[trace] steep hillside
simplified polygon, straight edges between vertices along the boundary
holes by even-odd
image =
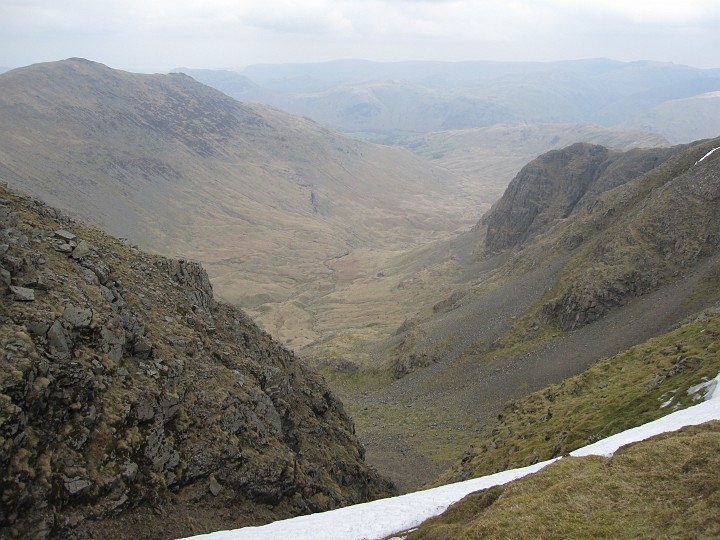
[[[600,193],[626,183],[652,169],[679,149],[638,150],[626,152],[614,152],[602,146],[578,143],[564,149],[546,153],[525,166],[508,186],[502,197],[482,219],[480,224],[486,229],[485,240],[485,250],[496,252],[519,246],[534,235],[544,232],[559,220],[567,218],[588,201],[594,202]]]
[[[215,301],[206,272],[195,262],[151,256],[32,199],[18,197],[0,187],[0,339],[4,351],[0,367],[0,537],[51,538],[166,538],[266,522],[282,517],[337,507],[393,493],[393,487],[364,463],[363,452],[341,402],[306,365],[264,333],[241,310]]]
[[[720,262],[718,197],[719,151],[699,160],[720,143],[718,139],[670,149],[636,150],[623,153],[589,145],[577,145],[542,156],[519,174],[507,194],[474,230],[452,239],[383,263],[383,277],[357,281],[352,291],[359,299],[365,290],[378,294],[383,283],[388,309],[378,316],[374,343],[365,341],[362,333],[344,334],[302,350],[323,367],[349,407],[374,464],[391,474],[404,489],[418,484],[417,467],[403,467],[405,461],[420,463],[422,471],[438,470],[464,445],[469,447],[477,432],[492,424],[505,402],[579,374],[596,362],[667,331],[672,325],[718,299],[717,269]],[[507,218],[510,212],[534,217],[526,223]],[[389,315],[399,322],[404,311],[408,320],[389,329]]]
[[[406,537],[411,538],[561,537],[586,535],[619,538],[693,537],[714,539],[719,531],[715,508],[719,494],[715,460],[720,440],[717,421],[621,448],[612,458],[564,458],[531,478],[472,494],[437,518],[430,520]],[[716,305],[667,333],[600,362],[582,374],[507,404],[492,428],[481,434],[455,465],[433,482],[437,485],[537,463],[568,454],[578,448],[700,402],[715,390],[720,363],[720,308]],[[714,297],[718,299],[718,270],[709,280],[714,282]]]
[[[702,398],[708,384],[720,371],[720,307],[714,307],[702,312],[665,334],[636,345],[621,353],[597,363],[581,374],[507,403],[494,424],[477,437],[474,443],[455,464],[434,481],[435,485],[482,476],[507,469],[521,467],[565,455],[585,445],[659,418],[672,411],[685,408]],[[717,298],[719,284],[716,273],[712,278]]]
[[[332,272],[325,263],[358,248],[397,249],[444,237],[477,219],[475,211],[459,202],[456,178],[444,169],[433,167],[409,152],[362,143],[335,134],[307,119],[294,117],[267,106],[242,104],[183,75],[139,75],[115,70],[85,60],[75,59],[14,70],[0,76],[0,176],[11,185],[40,197],[156,252],[183,254],[203,261],[223,298],[254,308],[266,305],[262,315],[272,322],[276,302],[296,299],[314,279],[313,294],[320,294],[331,285]],[[313,337],[296,336],[301,344]]]
[[[435,356],[447,357],[447,347],[461,355],[464,348],[510,345],[513,339],[527,340],[544,334],[543,327],[552,333],[555,324],[565,331],[590,323],[634,298],[658,289],[691,272],[718,251],[717,228],[720,224],[717,201],[720,188],[717,153],[696,164],[709,150],[720,145],[720,139],[685,147],[611,152],[602,147],[581,144],[545,154],[527,165],[510,184],[504,195],[482,219],[473,232],[475,254],[456,270],[466,273],[466,285],[437,306],[422,332],[433,339],[425,340],[425,349],[434,340],[445,349]],[[487,333],[486,313],[491,312],[499,319],[498,334]],[[498,294],[506,310],[491,307]],[[530,290],[518,296],[517,290],[526,281]],[[460,337],[474,332],[481,334],[469,340]],[[413,354],[413,348],[406,348],[406,355]],[[505,339],[495,342],[504,331]],[[506,332],[506,324],[514,325]]]

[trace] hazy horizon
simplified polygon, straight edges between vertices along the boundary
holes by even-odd
[[[720,68],[716,52],[720,46],[720,11],[717,0],[655,1],[640,0],[632,3],[610,0],[601,3],[577,2],[569,0],[520,0],[504,3],[462,0],[311,0],[245,0],[191,0],[179,3],[166,0],[145,1],[135,0],[92,3],[76,0],[57,4],[48,0],[0,0],[0,66],[10,68],[80,56],[119,69],[143,72],[165,72],[178,67],[240,70],[249,65],[268,63],[314,63],[346,58],[386,62],[421,60],[457,62],[463,61],[540,62],[601,58],[623,61],[648,61],[667,62],[703,68]]]

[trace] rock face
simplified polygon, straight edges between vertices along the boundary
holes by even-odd
[[[689,272],[704,260],[720,252],[720,161],[711,157],[701,162],[695,162],[710,148],[720,146],[720,138],[690,148],[679,147],[682,151],[649,173],[584,209],[577,222],[586,228],[586,236],[595,235],[569,263],[560,279],[563,284],[559,294],[544,304],[538,314],[543,323],[558,323],[563,330],[571,330],[599,319],[613,308],[627,303],[633,298],[655,290],[679,276]]]
[[[641,175],[656,166],[677,150],[661,149],[634,150],[626,152],[614,151],[602,146],[578,143],[566,148],[546,153],[526,165],[510,183],[503,196],[483,218],[480,225],[486,227],[485,248],[491,252],[500,251],[518,246],[532,236],[545,231],[558,221],[569,217],[576,209],[604,192]]]
[[[4,351],[0,371],[0,537],[79,538],[177,537],[216,529],[261,523],[282,517],[337,507],[392,494],[395,489],[366,465],[350,419],[326,385],[287,350],[261,331],[241,310],[216,302],[206,273],[198,263],[152,256],[64,216],[39,202],[17,197],[0,188],[1,299],[0,338]]]

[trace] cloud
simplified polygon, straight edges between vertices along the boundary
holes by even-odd
[[[0,0],[0,65],[16,65],[31,61],[40,61],[57,54],[95,57],[99,52],[118,67],[129,66],[144,53],[144,60],[174,67],[196,61],[201,67],[227,67],[259,62],[316,61],[345,57],[385,60],[420,59],[470,60],[544,60],[602,56],[623,59],[651,59],[718,66],[715,52],[719,47],[720,10],[716,9],[717,0],[606,0],[602,2],[570,0],[303,0],[93,0],[65,0],[60,4],[53,0]]]

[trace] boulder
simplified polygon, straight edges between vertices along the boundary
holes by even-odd
[[[72,241],[76,238],[76,235],[66,230],[62,229],[58,230],[57,229],[54,233],[55,237],[65,241],[67,243],[71,242]]]
[[[35,293],[33,289],[23,287],[15,286],[10,286],[9,288],[11,293],[14,300],[24,302],[31,302],[35,300]]]
[[[91,323],[93,315],[93,310],[89,308],[83,308],[72,305],[67,305],[63,313],[63,319],[76,328],[87,328]]]
[[[92,251],[91,247],[85,240],[81,240],[76,247],[72,250],[71,257],[74,259],[81,259],[89,255]]]

